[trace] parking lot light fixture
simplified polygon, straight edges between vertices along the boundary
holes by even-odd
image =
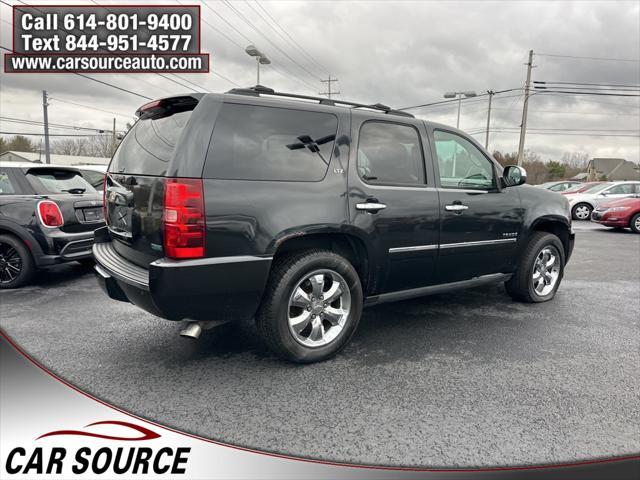
[[[245,48],[245,52],[249,55],[256,58],[257,70],[257,80],[256,85],[260,85],[260,65],[267,65],[271,63],[270,59],[253,45],[250,45]]]
[[[461,100],[464,96],[464,98],[469,98],[477,96],[477,93],[474,91],[457,91],[453,92],[446,92],[443,97],[449,99],[458,98],[458,106],[457,117],[456,128],[459,128],[460,117],[461,105]]]

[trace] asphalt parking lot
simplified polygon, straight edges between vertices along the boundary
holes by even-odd
[[[237,445],[307,457],[359,463],[414,466],[478,466],[571,461],[640,452],[640,236],[578,223],[576,248],[555,301],[534,306],[512,302],[500,285],[368,308],[352,342],[335,360],[303,367],[285,363],[273,357],[257,339],[252,323],[222,326],[194,342],[177,336],[182,325],[160,320],[132,306],[107,299],[98,288],[89,268],[69,264],[40,274],[34,286],[0,293],[0,326],[30,354],[60,376],[100,398],[139,415],[179,429]]]

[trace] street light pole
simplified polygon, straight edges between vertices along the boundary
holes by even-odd
[[[488,149],[489,140],[490,126],[491,108],[492,102],[492,98],[495,93],[493,90],[488,90],[487,93],[489,97],[488,111],[487,118],[487,122],[485,136],[485,149],[489,150]]]
[[[524,147],[527,121],[528,105],[530,94],[530,86],[533,54],[533,50],[530,50],[527,66],[527,75],[525,87],[525,94],[523,106],[522,120],[520,134],[517,159],[517,165],[522,165],[523,163]]]
[[[51,164],[50,157],[50,148],[49,133],[48,110],[48,95],[46,90],[42,90],[43,106],[43,112],[44,128],[45,150],[45,160],[46,164]]]

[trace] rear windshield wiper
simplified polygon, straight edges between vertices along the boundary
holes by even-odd
[[[86,190],[86,188],[81,188],[77,187],[79,188],[64,189],[60,191],[65,192],[73,194],[81,194],[85,192]]]

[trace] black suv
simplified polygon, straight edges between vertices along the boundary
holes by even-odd
[[[275,353],[295,362],[312,362],[327,358],[343,348],[355,331],[364,306],[494,282],[504,282],[511,297],[531,303],[553,299],[574,244],[568,201],[555,193],[524,185],[526,172],[515,165],[504,169],[479,145],[461,131],[422,120],[379,104],[369,105],[274,92],[262,86],[218,94],[195,94],[157,100],[138,109],[139,119],[113,157],[106,178],[107,227],[96,231],[95,255],[97,278],[110,297],[132,303],[160,317],[191,322],[183,333],[197,338],[202,328],[224,320],[255,317],[260,334]]]
[[[38,268],[71,261],[92,262],[93,231],[104,224],[102,197],[83,177],[77,168],[40,164],[1,162],[0,167],[0,288],[16,288],[30,281]]]

